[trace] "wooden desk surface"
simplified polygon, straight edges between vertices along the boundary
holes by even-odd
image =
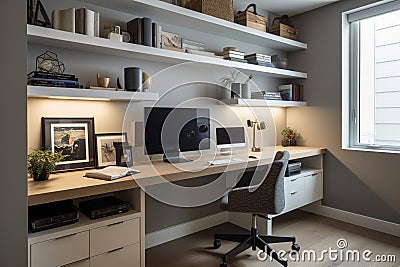
[[[290,159],[296,159],[319,155],[325,153],[326,149],[322,148],[304,147],[284,147],[279,146],[264,148],[261,153],[253,153],[247,150],[235,151],[232,156],[218,156],[218,159],[233,157],[243,159],[245,163],[235,163],[228,165],[211,165],[207,162],[213,159],[213,155],[207,154],[198,159],[192,158],[194,161],[186,163],[181,163],[176,165],[165,163],[161,161],[146,162],[135,164],[133,168],[140,170],[142,173],[112,181],[107,181],[82,177],[89,170],[52,174],[48,181],[38,182],[28,179],[28,205],[33,205],[56,201],[112,192],[117,191],[158,184],[162,183],[199,177],[247,168],[256,166],[259,164],[265,165],[270,163],[276,151],[281,150],[286,150],[290,152]],[[259,156],[259,159],[250,159],[248,156],[253,154]]]

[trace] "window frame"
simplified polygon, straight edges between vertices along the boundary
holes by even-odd
[[[376,3],[350,11],[342,13],[343,24],[342,25],[342,35],[343,39],[342,48],[342,59],[344,64],[347,60],[347,66],[344,65],[342,69],[342,84],[343,88],[342,105],[342,149],[393,153],[400,153],[400,146],[383,145],[375,144],[367,144],[359,142],[360,136],[360,73],[360,20],[388,13],[393,11],[400,10],[400,0],[388,0],[383,1],[378,4]]]

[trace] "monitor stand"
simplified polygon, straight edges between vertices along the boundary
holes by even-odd
[[[173,152],[169,151],[168,153],[164,153],[163,157],[163,161],[165,162],[172,163],[181,163],[190,162],[193,160],[182,158],[179,157],[180,152],[179,151],[175,151]]]
[[[232,148],[220,148],[220,155],[224,156],[225,155],[232,155]]]

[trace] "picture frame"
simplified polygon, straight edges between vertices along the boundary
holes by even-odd
[[[96,156],[97,168],[109,166],[117,165],[116,150],[113,144],[115,142],[119,142],[126,143],[128,139],[127,133],[109,133],[97,134],[95,135],[96,143]]]
[[[54,152],[58,152],[61,151],[66,158],[57,164],[56,171],[68,171],[72,170],[94,168],[96,165],[94,139],[94,118],[50,118],[42,117],[42,150],[50,149]]]

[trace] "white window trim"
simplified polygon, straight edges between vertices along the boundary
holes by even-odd
[[[357,102],[358,100],[358,90],[353,90],[353,88],[358,88],[358,79],[356,78],[359,74],[357,68],[358,55],[353,55],[354,51],[358,50],[357,40],[352,40],[357,33],[353,34],[353,31],[358,31],[358,27],[351,27],[351,22],[364,18],[380,15],[395,10],[400,4],[400,0],[385,0],[362,7],[348,11],[342,13],[342,149],[346,150],[391,153],[400,154],[400,148],[398,147],[358,144],[355,140],[355,131],[358,131],[357,124],[353,121],[358,119],[358,111],[354,109],[359,106]]]

